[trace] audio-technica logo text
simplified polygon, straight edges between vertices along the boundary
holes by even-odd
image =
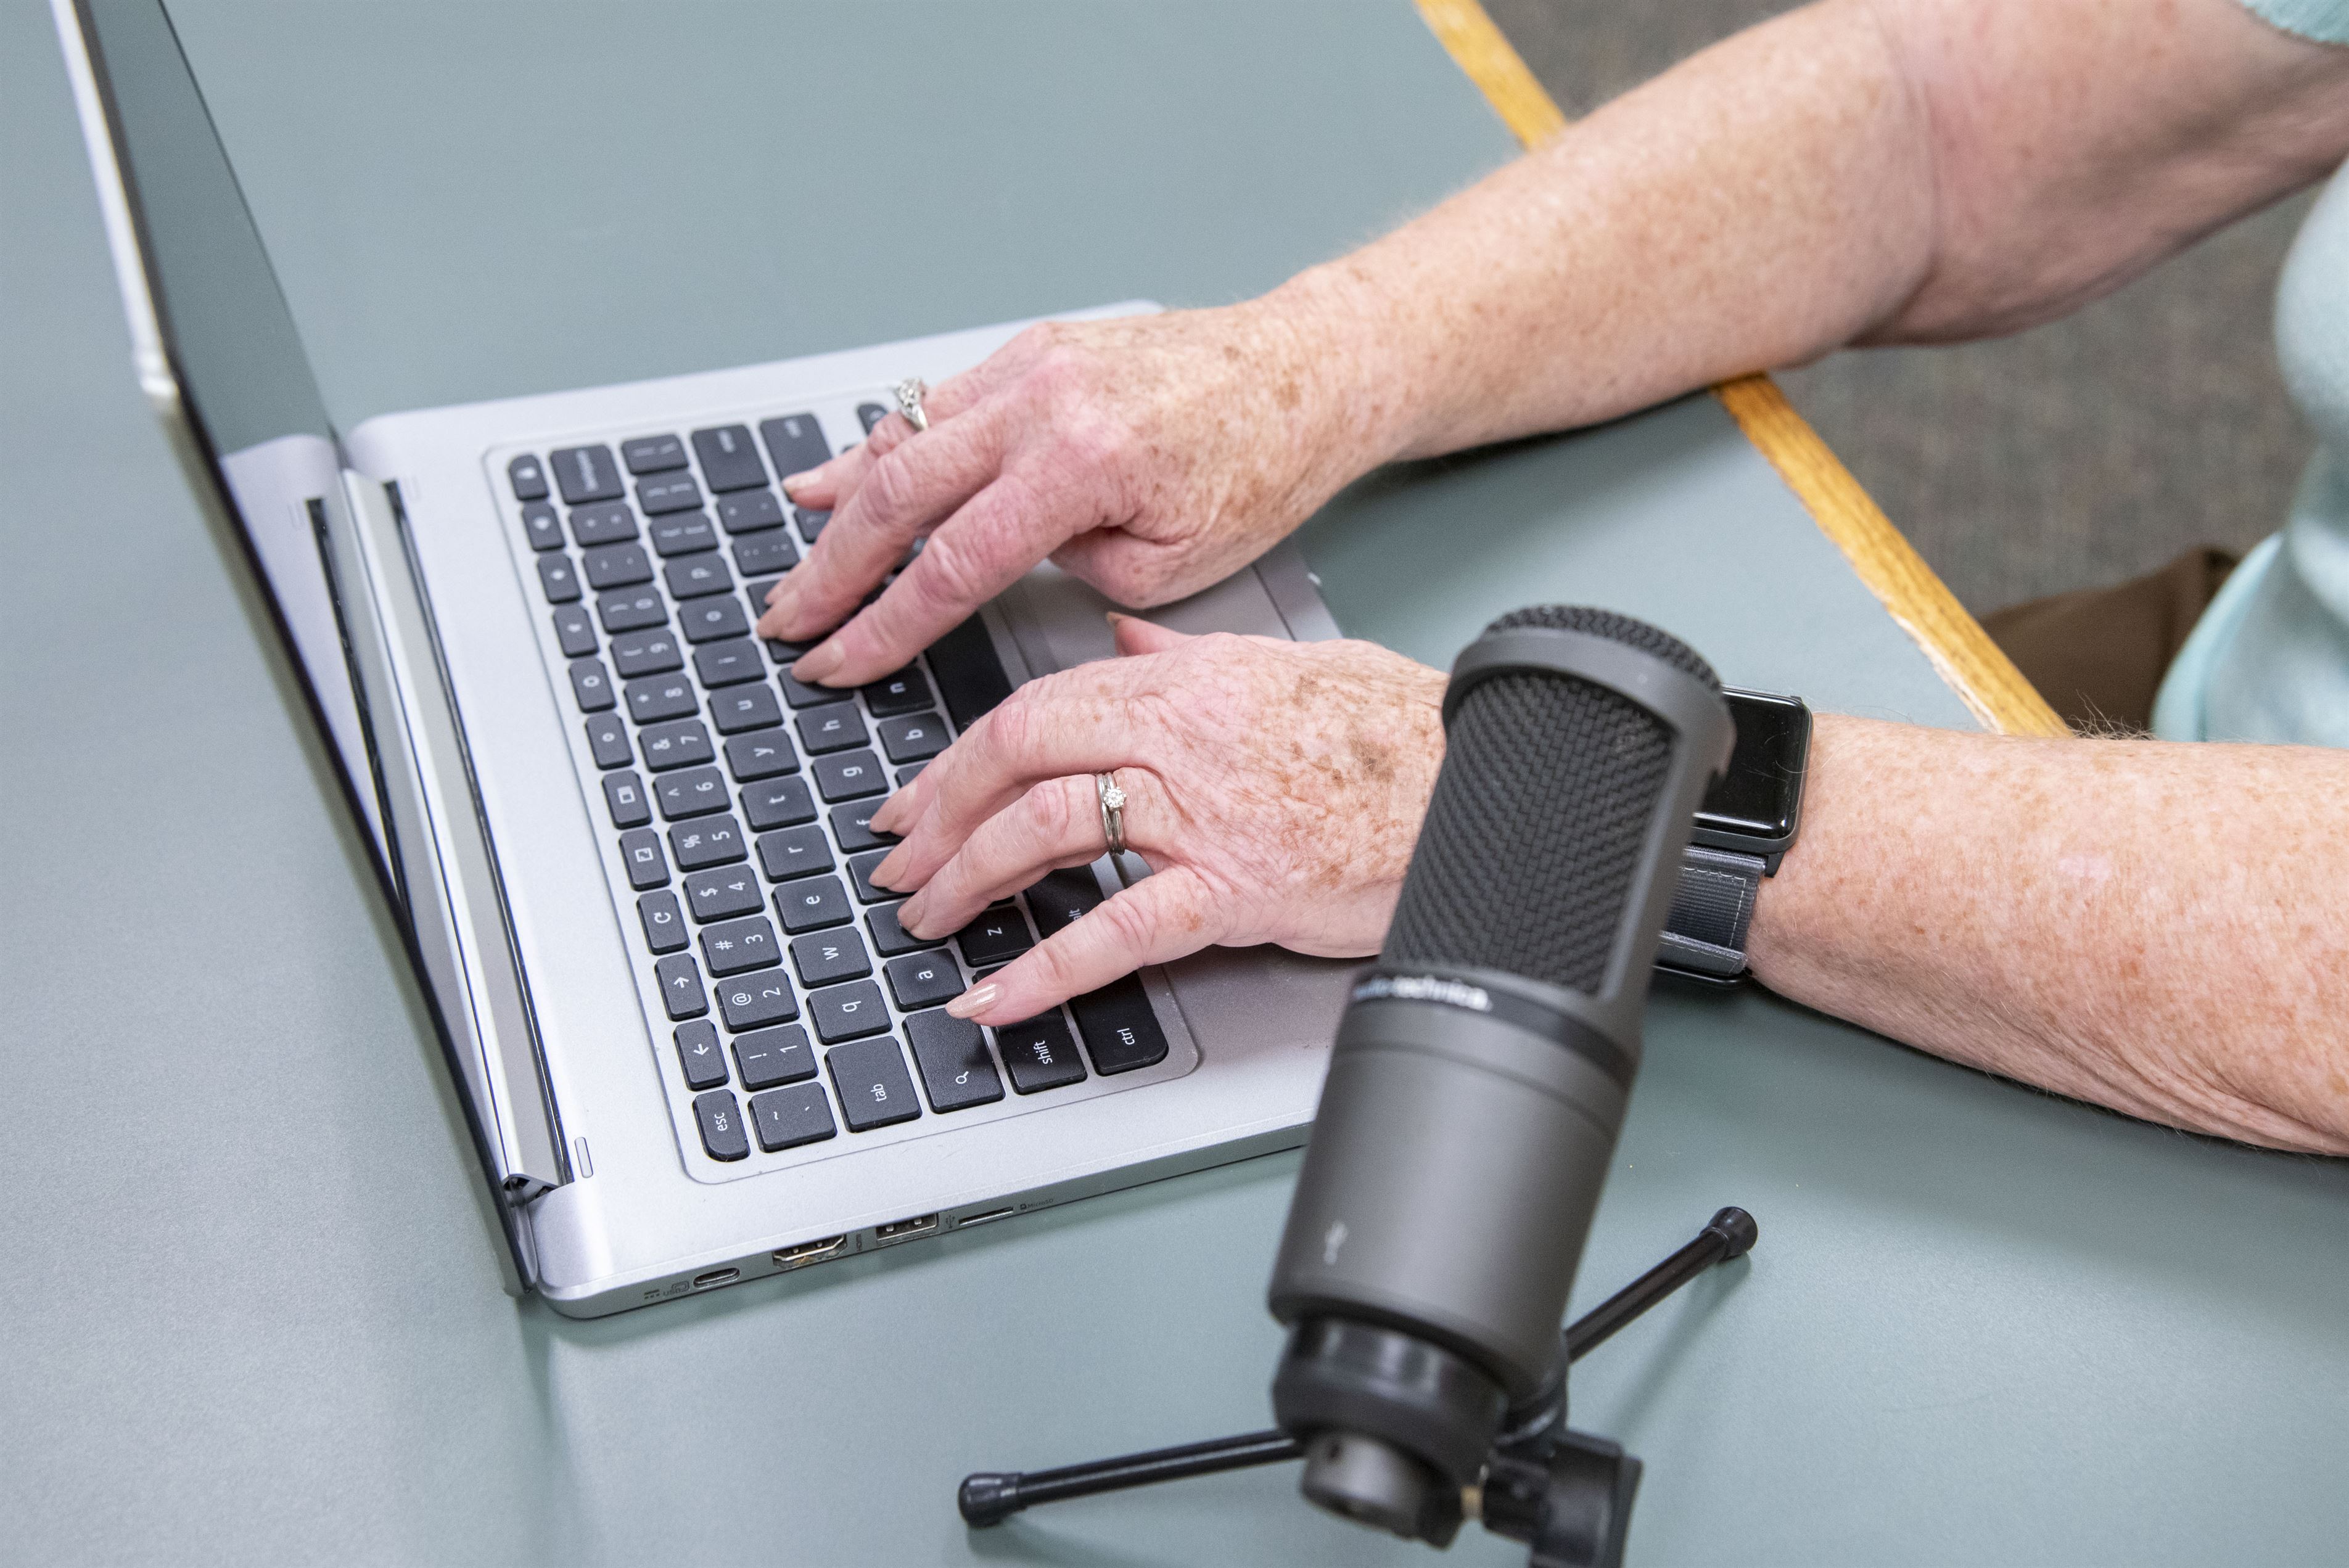
[[[1350,998],[1356,1002],[1389,998],[1436,1002],[1485,1013],[1493,1011],[1491,997],[1483,988],[1455,979],[1422,975],[1373,975],[1357,985]]]

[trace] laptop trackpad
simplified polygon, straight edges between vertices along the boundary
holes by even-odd
[[[1115,649],[1106,614],[1119,607],[1102,594],[1052,564],[1045,563],[1031,571],[1003,594],[1006,624],[1030,670],[1038,675],[1112,656]],[[1233,632],[1288,639],[1293,634],[1256,568],[1251,566],[1188,598],[1135,614],[1152,622],[1183,633]]]

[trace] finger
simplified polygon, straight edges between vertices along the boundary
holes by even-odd
[[[1037,784],[1008,808],[987,820],[899,911],[899,921],[909,934],[932,941],[960,928],[991,903],[1030,885],[1048,871],[1091,861],[1106,851],[1095,779],[1088,776],[1051,779]]]
[[[884,420],[868,434],[865,441],[811,469],[781,477],[786,496],[796,505],[817,511],[830,511],[848,500],[878,457],[913,433],[909,423],[900,418]],[[956,376],[924,397],[925,410],[934,425],[972,407],[993,379],[984,366]]]
[[[1123,657],[1173,651],[1193,639],[1188,635],[1139,618],[1112,612],[1106,616],[1112,627],[1116,652]]]
[[[792,673],[802,682],[840,686],[858,686],[896,670],[1024,573],[1058,542],[1050,518],[1067,509],[1039,506],[1035,493],[1023,480],[1008,474],[996,479],[937,529],[922,550],[873,604],[863,610],[794,665]]]
[[[759,624],[761,634],[784,641],[806,641],[835,627],[904,557],[913,541],[948,516],[994,478],[1001,464],[1000,419],[982,412],[932,430],[920,440],[901,440],[881,450],[854,493],[844,501],[802,562],[783,577]]]
[[[946,1006],[949,1013],[991,1026],[1019,1022],[1147,965],[1170,962],[1219,942],[1227,932],[1222,902],[1202,878],[1186,867],[1169,867],[1120,892]]]

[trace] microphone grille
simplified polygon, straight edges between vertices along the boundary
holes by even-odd
[[[1482,680],[1461,700],[1449,728],[1446,757],[1381,958],[1390,967],[1470,965],[1508,972],[1592,995],[1600,990],[1651,821],[1672,762],[1673,732],[1651,712],[1611,689],[1569,676],[1520,671]],[[1640,649],[1718,689],[1718,679],[1703,659],[1669,634],[1630,617],[1588,607],[1541,606],[1516,611],[1493,623],[1487,634],[1532,624],[1604,637]]]

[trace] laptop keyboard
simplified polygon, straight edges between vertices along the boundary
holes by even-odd
[[[767,589],[818,536],[829,515],[792,508],[771,481],[833,455],[818,417],[804,412],[681,432],[663,431],[512,456],[503,476],[553,636],[541,644],[585,744],[576,752],[617,854],[605,860],[647,985],[648,1019],[671,1048],[662,1074],[703,1155],[728,1167],[1005,1102],[1009,1096],[1072,1096],[1166,1061],[1170,1047],[1141,981],[1133,976],[1021,1024],[987,1029],[944,1013],[945,1001],[1102,903],[1103,884],[1092,867],[1056,872],[939,944],[914,940],[896,923],[897,899],[868,880],[894,840],[870,829],[870,812],[1010,690],[986,629],[974,616],[909,666],[852,692],[802,686],[786,669],[805,648],[755,638]],[[870,401],[856,409],[866,430],[884,410]]]

